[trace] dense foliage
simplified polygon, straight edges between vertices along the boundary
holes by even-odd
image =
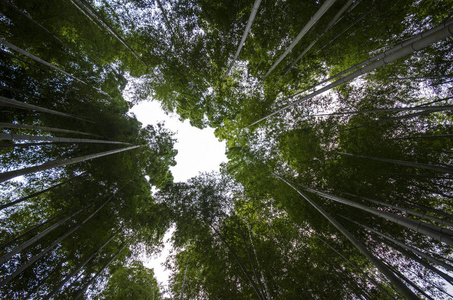
[[[1,0],[0,97],[2,182],[1,247],[1,296],[5,298],[44,298],[97,297],[109,299],[155,299],[168,296],[195,299],[371,299],[404,298],[448,299],[452,284],[453,209],[452,180],[452,39],[451,0],[404,0],[244,1],[132,0]],[[203,174],[188,181],[174,183],[169,167],[175,164],[172,134],[162,124],[144,127],[127,113],[131,105],[147,99],[158,100],[166,111],[174,112],[197,128],[214,127],[217,138],[226,142],[229,161],[216,173]],[[159,287],[152,271],[135,261],[140,252],[158,252],[164,234],[171,227],[173,251],[166,264],[173,271],[166,296]],[[159,190],[153,196],[150,190],[153,185]],[[246,42],[237,50],[243,36]]]

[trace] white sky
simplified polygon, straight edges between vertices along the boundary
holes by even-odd
[[[166,115],[160,107],[159,103],[155,101],[145,101],[133,107],[131,111],[143,125],[155,124],[161,121],[165,121],[165,127],[176,133],[174,137],[178,140],[174,146],[178,151],[176,158],[177,165],[170,169],[174,177],[174,182],[179,182],[184,181],[199,174],[199,172],[218,170],[220,163],[227,161],[225,150],[226,146],[224,142],[220,143],[214,135],[214,129],[208,128],[202,130],[192,127],[188,121],[181,122],[176,114]],[[162,265],[169,253],[170,249],[169,244],[165,243],[166,244],[161,254],[149,260],[144,261],[144,265],[149,268],[153,268],[158,281],[166,288],[170,275],[170,271],[166,271]],[[171,238],[172,231],[171,229],[165,234],[164,241]]]

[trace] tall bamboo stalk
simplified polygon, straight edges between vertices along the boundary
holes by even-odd
[[[36,111],[65,117],[69,118],[78,119],[76,120],[86,121],[94,123],[92,121],[70,114],[57,111],[45,108],[39,106],[26,103],[12,99],[1,96],[0,97],[0,106],[7,106]]]
[[[0,133],[0,140],[12,140],[35,141],[50,141],[54,142],[75,143],[85,143],[106,144],[129,145],[131,143],[127,143],[115,141],[101,140],[91,139],[69,138],[60,137],[44,136],[39,136],[19,134],[12,134]]]
[[[246,28],[244,32],[240,42],[238,46],[238,48],[234,56],[232,61],[229,66],[226,72],[221,81],[223,81],[229,73],[234,65],[244,44],[248,34],[249,33],[255,17],[260,5],[261,1],[262,0],[255,0],[252,10],[247,23]]]
[[[73,300],[76,300],[80,298],[84,294],[86,290],[102,272],[109,266],[124,249],[132,240],[136,235],[135,235],[125,242],[114,256],[97,272],[81,290],[74,295]]]
[[[142,146],[132,146],[129,147],[97,153],[69,159],[62,160],[58,160],[45,163],[39,166],[25,168],[13,171],[1,173],[0,176],[0,182],[3,182],[12,178],[19,176],[24,175],[55,168],[89,160],[130,150],[135,149]]]
[[[299,190],[287,181],[277,174],[272,174],[296,191],[300,195],[308,202],[320,213],[335,227],[364,255],[376,266],[378,270],[384,274],[398,289],[407,299],[419,299],[406,285],[402,283],[384,263],[373,255],[370,251],[337,221],[320,206],[310,198],[304,194]]]
[[[446,228],[441,227],[431,224],[397,215],[387,212],[375,209],[344,198],[332,195],[310,188],[303,186],[306,191],[314,193],[320,196],[343,204],[360,209],[383,218],[390,221],[431,237],[439,241],[444,242],[453,247],[453,238],[452,231]]]
[[[319,20],[335,2],[337,0],[325,0],[325,1],[318,11],[315,13],[290,45],[271,67],[265,75],[264,74],[263,81],[277,66],[292,50],[296,45],[305,35]]]
[[[435,28],[414,36],[414,37],[379,55],[380,59],[379,59],[333,83],[321,88],[318,90],[293,102],[254,122],[249,126],[252,126],[273,116],[299,103],[300,102],[308,100],[333,88],[369,72],[415,52],[424,48],[438,41],[445,39],[453,34],[453,19],[440,25]],[[288,98],[292,98],[302,93],[301,91]]]

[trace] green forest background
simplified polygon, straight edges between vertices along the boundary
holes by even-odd
[[[451,299],[453,280],[452,106],[453,44],[452,0],[251,0],[0,0],[0,157],[1,161],[0,188],[0,297],[6,299],[373,299]],[[174,134],[162,124],[144,126],[127,112],[135,104],[151,99],[158,101],[166,112],[173,112],[197,128],[213,127],[217,138],[226,142],[228,162],[220,166],[220,172],[204,173],[185,182],[175,182],[169,168],[175,164]],[[157,253],[163,248],[163,235],[173,227],[172,252],[166,263],[172,274],[166,291],[157,281],[152,269],[146,269],[138,259],[143,253]]]

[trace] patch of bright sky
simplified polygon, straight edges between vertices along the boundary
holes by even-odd
[[[225,142],[219,142],[214,135],[214,129],[210,128],[206,128],[202,130],[191,126],[188,121],[181,122],[176,114],[172,114],[166,115],[161,108],[159,103],[155,101],[145,101],[134,106],[130,112],[135,114],[138,120],[145,125],[149,124],[153,125],[161,121],[165,121],[165,127],[176,133],[175,138],[178,140],[174,146],[178,151],[176,158],[177,165],[170,169],[174,177],[175,182],[185,181],[190,178],[196,176],[201,172],[208,172],[214,170],[218,170],[220,164],[227,161],[225,153]]]
[[[181,122],[176,114],[165,114],[157,101],[144,101],[132,107],[131,111],[144,126],[149,124],[153,125],[163,121],[165,122],[165,127],[176,133],[174,137],[178,140],[174,146],[178,151],[176,158],[177,165],[170,168],[176,182],[183,182],[192,177],[196,176],[201,172],[207,172],[219,169],[220,164],[227,161],[225,153],[225,142],[219,142],[214,135],[214,129],[208,128],[201,130],[190,125],[188,121]],[[168,285],[169,277],[171,272],[162,265],[170,253],[171,247],[169,241],[174,230],[170,229],[165,235],[164,240],[165,246],[161,253],[148,258],[144,259],[144,265],[149,268],[153,268],[155,273],[156,278],[164,288],[164,290],[168,289]]]

